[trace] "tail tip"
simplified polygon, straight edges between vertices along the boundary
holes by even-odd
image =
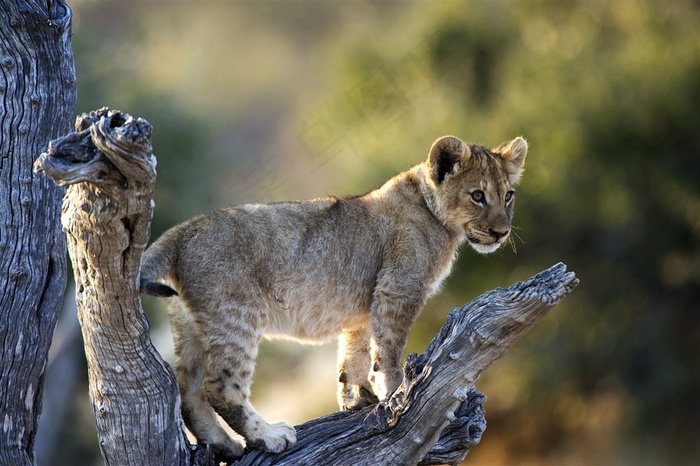
[[[179,295],[176,291],[170,287],[164,284],[156,282],[143,280],[141,283],[141,292],[146,294],[152,296],[163,298],[173,297]]]

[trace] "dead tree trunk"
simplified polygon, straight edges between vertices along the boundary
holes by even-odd
[[[155,351],[148,336],[148,326],[140,306],[137,282],[141,255],[148,238],[153,205],[151,199],[155,177],[155,160],[148,140],[151,128],[146,121],[103,109],[78,118],[77,132],[55,141],[37,162],[37,169],[48,173],[57,183],[70,185],[64,204],[63,220],[76,275],[78,308],[88,357],[91,398],[103,455],[108,464],[215,464],[209,448],[192,448],[187,444],[179,411],[181,405],[172,372]],[[482,404],[485,397],[472,388],[477,377],[578,284],[577,278],[561,263],[524,282],[489,292],[450,314],[447,322],[422,356],[411,355],[406,362],[404,382],[389,400],[359,412],[339,412],[297,426],[298,442],[290,450],[273,455],[251,449],[234,465],[317,465],[438,464],[459,462],[479,440],[485,427]]]
[[[60,203],[65,191],[43,176],[36,176],[32,170],[34,159],[45,147],[47,141],[69,131],[75,112],[76,95],[75,74],[70,41],[71,27],[71,12],[63,1],[0,0],[0,161],[0,381],[0,419],[3,429],[0,439],[0,464],[22,465],[35,463],[34,444],[41,407],[46,360],[66,284],[65,238],[60,227]]]

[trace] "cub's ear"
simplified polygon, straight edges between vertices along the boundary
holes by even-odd
[[[510,182],[514,185],[518,183],[524,170],[524,164],[528,149],[528,144],[522,137],[518,137],[511,141],[503,143],[492,151],[501,154],[506,163],[505,166],[508,173]]]
[[[456,173],[460,167],[460,163],[468,159],[470,155],[470,151],[467,145],[461,140],[454,136],[443,136],[434,142],[429,152],[428,165],[431,178],[438,185],[442,183],[447,175]]]

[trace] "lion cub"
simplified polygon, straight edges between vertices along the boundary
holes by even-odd
[[[397,175],[377,189],[361,196],[231,207],[195,217],[165,232],[144,254],[141,272],[142,292],[167,298],[176,349],[175,370],[182,397],[184,422],[200,442],[211,444],[221,458],[232,459],[241,455],[244,447],[225,432],[215,417],[216,412],[253,447],[278,453],[296,441],[295,428],[283,422],[272,424],[265,421],[248,401],[258,346],[264,336],[281,336],[312,343],[339,336],[338,399],[341,409],[358,409],[386,398],[399,386],[402,376],[400,361],[411,327],[428,298],[450,272],[459,245],[466,241],[480,254],[497,250],[509,237],[515,197],[513,189],[521,177],[528,143],[520,137],[490,150],[447,135],[434,142],[426,161]]]

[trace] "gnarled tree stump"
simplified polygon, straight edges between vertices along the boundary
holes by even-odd
[[[180,401],[173,373],[151,344],[138,293],[139,262],[149,235],[153,204],[151,199],[155,180],[155,162],[149,141],[151,127],[146,121],[103,109],[78,117],[76,132],[54,141],[36,162],[36,169],[47,173],[59,184],[70,184],[64,203],[62,219],[76,276],[78,309],[88,357],[91,400],[103,455],[107,464],[175,464],[210,465],[216,463],[209,448],[188,445],[180,415]],[[407,358],[403,383],[388,400],[356,412],[337,412],[297,426],[298,442],[289,449],[276,455],[250,449],[235,465],[373,465],[458,463],[478,441],[486,425],[483,415],[484,396],[472,388],[481,373],[577,286],[579,280],[560,263],[524,282],[488,292],[452,313],[424,354]]]
[[[147,121],[105,109],[77,117],[75,132],[51,142],[48,151],[37,160],[35,168],[50,175],[58,185],[69,185],[63,204],[62,221],[75,276],[77,305],[88,366],[89,394],[105,464],[122,465],[152,464],[189,465],[189,451],[180,414],[180,401],[174,375],[151,343],[148,323],[141,309],[138,280],[141,256],[148,242],[153,208],[152,198],[155,179],[155,160],[150,146],[151,126]]]

